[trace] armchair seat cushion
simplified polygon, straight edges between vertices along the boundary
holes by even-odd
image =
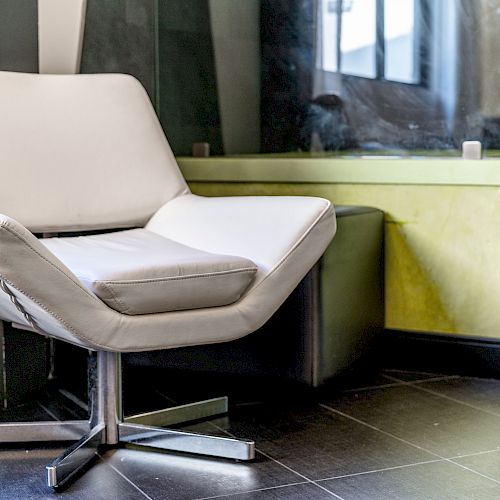
[[[133,229],[118,232],[87,236],[48,238],[39,240],[70,269],[84,285],[111,308],[127,315],[147,314],[227,305],[238,300],[253,280],[258,267],[247,258],[211,253],[187,246],[144,229]]]

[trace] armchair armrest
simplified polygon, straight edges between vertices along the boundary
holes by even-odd
[[[89,347],[95,347],[95,343],[82,333],[93,329],[84,326],[90,324],[89,317],[95,325],[95,318],[99,319],[99,312],[107,313],[107,308],[101,301],[87,290],[66,266],[41,244],[35,236],[22,225],[10,217],[0,214],[0,277],[9,291],[15,295],[16,300],[33,318],[40,329],[44,332],[71,342]],[[6,290],[0,290],[0,318],[27,325],[26,320],[17,308]]]
[[[308,258],[312,261],[306,272],[320,257],[335,233],[336,225],[333,206],[328,200],[312,197],[272,196],[224,197],[203,197],[189,194],[179,197],[165,204],[150,220],[146,226],[147,229],[184,244],[210,252],[237,255],[248,258],[257,264],[259,269],[254,286],[284,260],[314,229],[316,234]]]

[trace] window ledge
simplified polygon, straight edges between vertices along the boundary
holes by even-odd
[[[491,186],[500,186],[500,158],[496,158],[472,161],[465,161],[460,158],[401,159],[397,157],[389,158],[299,158],[239,157],[214,157],[204,158],[178,157],[178,163],[187,181],[194,182],[244,182],[267,183],[384,184],[456,185]]]

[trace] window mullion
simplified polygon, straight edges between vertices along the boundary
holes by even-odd
[[[385,0],[376,0],[376,71],[376,79],[384,79],[385,75],[385,50],[384,7]]]
[[[336,35],[337,37],[336,41],[337,57],[337,65],[338,73],[341,73],[341,60],[342,56],[341,45],[342,21],[343,0],[337,0],[337,31]]]

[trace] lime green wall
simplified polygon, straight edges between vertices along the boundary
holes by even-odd
[[[325,197],[338,204],[366,205],[380,208],[386,212],[386,324],[388,328],[500,338],[500,266],[498,262],[500,255],[500,188],[495,186],[442,185],[340,184],[319,183],[205,182],[190,182],[194,193],[211,196],[234,195],[313,195]]]

